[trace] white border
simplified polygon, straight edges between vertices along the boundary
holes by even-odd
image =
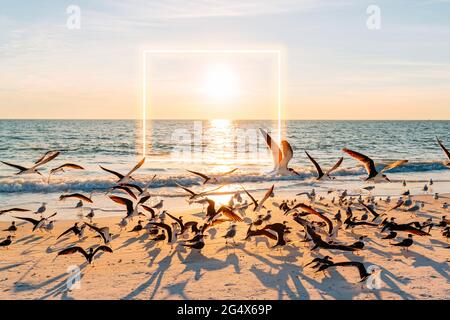
[[[143,146],[142,153],[144,158],[146,155],[146,133],[147,111],[147,106],[148,102],[147,97],[147,55],[157,53],[178,54],[182,53],[187,54],[203,53],[220,54],[275,54],[277,58],[277,92],[278,124],[278,133],[277,137],[278,145],[281,141],[281,106],[282,102],[281,95],[281,50],[276,50],[270,49],[266,50],[240,49],[228,49],[224,50],[204,49],[185,50],[183,49],[150,49],[146,50],[143,50],[142,54],[143,62],[143,98],[142,105],[143,109],[142,130],[142,140]],[[166,159],[164,161],[178,162],[178,161]],[[154,161],[160,161],[159,159]]]

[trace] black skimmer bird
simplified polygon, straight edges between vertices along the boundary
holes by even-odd
[[[407,250],[408,250],[409,247],[413,245],[413,235],[411,234],[409,234],[408,237],[397,243],[390,243],[392,246],[396,246],[401,247]]]
[[[6,229],[2,230],[6,232],[15,233],[17,230],[17,226],[15,225],[15,221],[12,221],[10,226]]]
[[[56,158],[60,153],[59,151],[49,151],[43,156],[35,162],[33,166],[27,168],[27,167],[22,166],[2,161],[0,161],[4,164],[17,169],[20,171],[16,173],[16,175],[29,174],[35,173],[41,175],[42,175],[38,170],[38,168]]]
[[[90,195],[90,197],[88,197],[82,194],[78,193],[74,193],[70,194],[60,195],[59,200],[62,201],[66,199],[70,199],[73,198],[78,199],[81,201],[87,202],[89,203],[93,203],[93,202]]]
[[[57,240],[66,235],[70,233],[72,233],[76,236],[81,237],[83,233],[82,231],[83,231],[86,225],[83,223],[80,228],[78,221],[77,223],[76,221],[72,227],[66,230],[57,237]]]
[[[242,185],[241,187],[251,200],[254,206],[253,212],[259,212],[263,207],[264,202],[270,197],[273,197],[274,195],[274,185],[272,185],[266,192],[261,200],[257,201]]]
[[[440,140],[440,139],[436,137],[438,143],[441,148],[444,152],[447,157],[447,161],[446,159],[443,163],[446,167],[450,168],[450,153],[443,144]]]
[[[9,208],[11,209],[0,210],[0,216],[7,213],[16,212],[28,212],[31,210],[19,208]]]
[[[109,227],[98,227],[88,223],[85,223],[85,225],[98,234],[98,238],[99,237],[103,240],[104,244],[109,244],[111,241],[111,235],[109,229]]]
[[[17,219],[23,220],[32,224],[33,224],[33,228],[32,230],[33,232],[37,230],[42,228],[48,220],[49,219],[55,216],[57,214],[55,211],[55,213],[46,218],[41,218],[40,220],[32,219],[34,218],[22,217],[13,217]]]
[[[132,200],[126,198],[115,196],[109,196],[110,199],[115,202],[122,205],[125,205],[127,210],[126,219],[132,219],[132,218],[140,215],[139,208],[139,206],[145,203],[150,197],[151,196],[148,196],[141,198],[134,204]]]
[[[204,239],[206,236],[207,235],[199,234],[198,236],[198,240],[192,243],[182,243],[181,245],[185,247],[187,247],[193,249],[200,250],[204,248],[205,244]]]
[[[222,188],[224,186],[220,186],[216,188],[209,190],[201,192],[195,192],[188,188],[181,185],[182,184],[175,183],[176,185],[191,195],[188,198],[188,200],[193,201],[197,199],[202,198]]]
[[[167,239],[167,242],[170,243],[172,242],[173,233],[172,230],[171,226],[170,226],[167,224],[159,222],[149,222],[148,225],[152,225],[161,229],[165,231],[167,235],[168,236],[163,239]]]
[[[101,169],[116,176],[119,180],[118,179],[117,184],[125,184],[129,182],[130,180],[134,180],[134,177],[133,179],[132,174],[136,171],[144,164],[145,160],[145,158],[144,158],[138,162],[128,173],[124,175],[115,171],[100,166]]]
[[[207,199],[208,205],[206,213],[206,218],[207,222],[211,222],[212,221],[220,214],[222,214],[227,217],[227,218],[236,222],[241,222],[243,221],[241,217],[240,217],[229,208],[228,207],[223,205],[216,211],[215,207],[215,203],[212,199]]]
[[[391,231],[387,236],[380,238],[383,239],[395,239],[397,236],[397,232]]]
[[[324,264],[330,264],[334,263],[332,261],[333,258],[330,256],[324,256],[323,258],[317,257],[310,261],[310,262],[303,266],[303,268],[305,268],[312,264],[311,268],[314,269]]]
[[[276,244],[271,248],[273,248],[281,246],[284,246],[289,242],[284,239],[285,234],[289,233],[290,228],[285,225],[286,224],[280,223],[273,223],[275,224],[271,224],[264,226],[263,230],[275,232],[277,236],[277,240]]]
[[[311,207],[307,205],[302,203],[298,203],[292,208],[289,211],[285,212],[285,216],[286,215],[292,212],[298,211],[301,212],[297,215],[303,217],[309,215],[313,215],[319,218],[325,222],[328,227],[328,233],[330,236],[333,230],[333,225],[331,220],[327,217],[324,214],[320,213]]]
[[[142,222],[144,221],[139,220],[137,225],[133,227],[133,229],[128,232],[132,233],[130,232],[135,232],[140,233],[143,229]]]
[[[328,264],[322,264],[320,267],[316,272],[324,271],[332,267],[355,267],[357,268],[359,273],[360,281],[361,282],[365,281],[368,277],[377,273],[381,272],[381,269],[377,269],[370,273],[368,272],[363,263],[354,261],[349,261],[347,262],[340,262]]]
[[[344,158],[342,157],[340,158],[334,166],[324,173],[322,169],[316,160],[312,157],[311,157],[309,153],[305,150],[305,152],[307,156],[314,166],[317,172],[317,176],[318,175],[316,180],[320,180],[325,177],[329,178],[330,179],[334,179],[334,177],[332,177],[329,175],[340,167],[342,163]]]
[[[87,252],[82,248],[78,246],[72,247],[71,247],[64,249],[58,253],[58,256],[64,255],[68,255],[76,253],[81,253],[89,264],[93,264],[92,263],[96,254],[101,251],[103,252],[107,252],[111,253],[114,251],[109,247],[104,245],[100,245],[94,250],[93,248],[89,248],[88,252]]]
[[[220,182],[220,178],[233,173],[239,169],[237,168],[234,169],[227,172],[222,173],[213,175],[207,175],[196,171],[188,170],[187,171],[202,178],[204,180],[202,184],[206,184],[208,182],[214,183],[218,183]]]
[[[62,165],[50,170],[50,171],[47,182],[49,183],[50,181],[51,176],[59,172],[65,172],[65,170],[70,169],[79,170],[83,170],[85,169],[81,166],[76,164],[70,163],[66,163]]]
[[[281,149],[277,144],[265,130],[260,129],[261,134],[262,134],[269,149],[271,150],[274,163],[274,167],[273,172],[280,175],[300,175],[293,169],[288,167],[288,165],[293,156],[293,150],[291,146],[288,141],[284,140],[281,141]]]
[[[352,157],[361,162],[362,162],[368,175],[365,181],[370,181],[385,180],[390,182],[389,178],[383,173],[405,164],[409,161],[407,160],[402,160],[396,161],[384,167],[381,171],[377,171],[375,164],[373,160],[367,156],[357,152],[344,148],[343,151]]]
[[[12,243],[12,236],[10,235],[8,235],[6,239],[0,242],[0,247],[8,248]]]

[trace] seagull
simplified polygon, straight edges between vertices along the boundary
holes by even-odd
[[[191,195],[187,198],[191,201],[201,198],[213,192],[218,190],[224,186],[220,186],[211,190],[205,191],[198,193],[195,192],[175,182],[176,185],[184,190]]]
[[[233,241],[233,243],[235,243],[234,238],[236,235],[236,225],[232,225],[225,235],[222,237],[226,239],[226,244],[228,244],[228,239],[230,239],[230,237]]]
[[[310,156],[308,152],[305,149],[305,152],[310,161],[312,162],[316,169],[318,175],[316,180],[320,180],[325,177],[329,178],[330,179],[335,179],[329,175],[334,171],[339,168],[342,163],[344,159],[343,157],[340,158],[335,165],[326,172],[324,173],[322,169],[316,160]]]
[[[444,166],[448,167],[449,169],[450,167],[450,153],[443,144],[440,140],[440,139],[436,137],[438,143],[441,148],[444,152],[448,159],[443,162]]]
[[[144,158],[138,162],[133,169],[132,169],[125,175],[123,175],[115,171],[100,166],[101,169],[114,175],[119,179],[117,182],[117,184],[123,184],[127,183],[131,180],[135,180],[134,179],[132,176],[133,173],[137,170],[144,164],[145,160],[145,158]]]
[[[46,204],[45,202],[33,213],[38,214],[43,214],[46,210]]]
[[[103,245],[99,246],[95,249],[95,250],[91,247],[87,253],[83,248],[82,248],[78,246],[66,248],[58,253],[58,256],[63,255],[68,255],[73,254],[78,252],[82,254],[90,265],[93,261],[95,255],[100,251],[112,253],[113,251],[110,247]]]
[[[41,229],[48,220],[49,219],[55,216],[57,214],[55,211],[55,213],[46,218],[41,218],[40,220],[32,219],[34,218],[20,217],[13,217],[17,219],[23,220],[32,224],[33,224],[33,228],[32,230],[33,232],[38,229]]]
[[[272,153],[274,164],[274,168],[273,172],[282,175],[300,175],[293,169],[288,167],[288,163],[289,163],[293,156],[293,150],[291,146],[288,141],[282,139],[281,143],[282,151],[280,148],[273,140],[269,134],[265,130],[259,129],[264,138],[268,147]]]
[[[379,172],[376,169],[374,161],[370,158],[360,153],[344,148],[343,151],[348,154],[352,157],[361,162],[362,162],[368,174],[366,181],[374,181],[378,180],[383,179],[389,182],[391,182],[384,173],[399,166],[403,165],[409,161],[407,160],[402,160],[396,161],[386,166]]]
[[[29,174],[35,173],[41,175],[42,175],[38,170],[38,168],[56,158],[60,153],[59,151],[49,151],[47,153],[34,163],[34,165],[30,167],[29,168],[18,165],[12,164],[7,162],[1,161],[4,164],[15,168],[19,170],[20,171],[16,173],[16,175]]]
[[[88,219],[89,219],[89,220],[92,224],[92,221],[95,215],[94,210],[95,209],[91,209],[89,213],[84,217]]]
[[[187,170],[187,171],[200,177],[205,180],[204,181],[203,184],[205,184],[208,182],[215,183],[219,183],[219,179],[218,178],[234,173],[234,172],[239,169],[237,168],[234,169],[224,173],[213,175],[215,176],[209,176],[205,174],[198,172],[190,170]]]

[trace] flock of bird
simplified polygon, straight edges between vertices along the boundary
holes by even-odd
[[[115,185],[104,193],[109,199],[123,209],[124,215],[118,224],[119,233],[125,232],[134,236],[148,233],[151,241],[162,244],[166,243],[173,247],[176,243],[191,250],[202,250],[209,235],[207,231],[221,224],[230,224],[223,236],[225,243],[234,242],[240,225],[245,234],[245,240],[264,237],[273,242],[272,249],[300,243],[313,252],[323,249],[329,252],[350,252],[357,254],[365,249],[366,235],[361,235],[355,243],[343,243],[339,238],[339,233],[360,228],[365,231],[376,230],[383,240],[390,241],[390,245],[406,250],[414,244],[413,237],[431,237],[431,230],[436,230],[448,241],[450,234],[450,220],[443,216],[435,220],[431,218],[421,221],[417,215],[424,206],[423,202],[415,201],[409,191],[404,191],[396,201],[390,197],[377,199],[369,193],[376,187],[370,184],[364,188],[370,195],[351,195],[346,191],[327,191],[331,202],[325,203],[325,196],[318,195],[315,191],[298,193],[293,199],[273,201],[271,209],[268,200],[274,196],[275,185],[271,186],[260,199],[242,186],[230,196],[228,203],[217,206],[211,195],[223,186],[222,178],[235,172],[237,168],[222,174],[214,175],[188,170],[191,174],[199,176],[204,184],[220,184],[209,190],[195,191],[177,183],[178,187],[185,192],[188,203],[204,206],[202,220],[191,220],[185,216],[175,216],[165,209],[164,200],[150,204],[151,195],[149,189],[156,176],[144,185],[134,180],[133,175],[145,162],[144,158],[125,175],[100,165],[101,169],[117,178]],[[80,244],[68,247],[58,252],[58,256],[80,253],[90,265],[99,253],[113,253],[111,246],[114,238],[110,227],[94,223],[95,213],[93,209],[55,239],[74,238],[81,242],[88,229],[100,244],[85,249]],[[9,214],[15,219],[4,232],[11,233],[0,243],[0,247],[8,248],[14,246],[13,236],[17,229],[16,220],[25,221],[32,226],[31,232],[53,232],[56,212],[48,215],[47,204],[43,203],[36,211],[17,207],[0,210],[0,215]],[[297,171],[288,166],[294,152],[288,141],[283,140],[279,147],[265,130],[260,130],[273,156],[275,173],[279,175],[298,175]],[[372,159],[361,153],[344,148],[343,152],[362,163],[367,173],[366,181],[390,181],[385,172],[405,164],[407,160],[396,161],[379,170]],[[362,263],[357,261],[334,261],[331,255],[315,258],[304,266],[320,272],[331,268],[346,267],[357,268],[361,282],[371,275]],[[16,175],[33,174],[43,175],[39,170],[60,155],[60,151],[49,151],[29,167],[5,162],[1,163],[19,170]],[[317,171],[317,180],[336,179],[331,175],[343,162],[343,156],[330,170],[324,171],[315,159],[305,150],[306,155]],[[93,203],[92,194],[71,193],[60,195],[59,200],[76,199],[78,208],[87,203]],[[52,175],[70,170],[84,170],[82,166],[70,162],[50,170],[48,182]],[[441,141],[436,139],[448,159],[443,164],[450,169],[450,154]],[[298,242],[288,238],[295,230],[301,236]],[[405,223],[398,223],[396,218],[408,216],[411,220]],[[330,213],[331,204],[339,208],[338,213]],[[22,216],[25,212],[33,213],[33,218]],[[425,191],[434,184],[431,179]],[[357,210],[363,215],[354,215]],[[449,206],[444,202],[443,210]],[[435,194],[435,200],[440,196]]]

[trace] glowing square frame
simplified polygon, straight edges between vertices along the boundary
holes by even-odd
[[[212,54],[272,54],[276,55],[277,63],[277,106],[278,110],[277,115],[277,124],[278,128],[277,141],[279,145],[281,138],[281,103],[282,105],[281,96],[281,50],[273,49],[262,50],[252,49],[228,49],[224,50],[204,49],[186,49],[188,50],[180,49],[147,49],[142,51],[143,69],[143,86],[142,117],[143,115],[142,124],[142,154],[145,158],[147,149],[146,151],[147,108],[148,104],[147,93],[147,55],[152,54],[203,54],[207,53]],[[166,162],[177,162],[180,160],[165,159]],[[146,161],[155,162],[161,161],[156,159],[149,159]]]

